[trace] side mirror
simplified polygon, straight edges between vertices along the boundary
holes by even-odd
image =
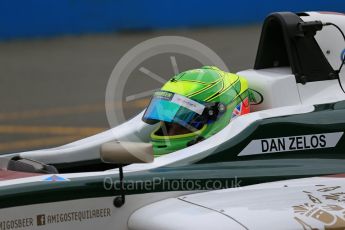
[[[103,144],[102,144],[100,153],[102,161],[106,163],[118,164],[122,164],[141,163],[149,163],[153,162],[154,158],[152,144],[147,143],[131,142],[127,142],[113,141]]]
[[[100,152],[100,156],[102,161],[106,163],[117,164],[119,165],[120,192],[121,195],[114,199],[114,206],[118,208],[122,207],[124,205],[125,201],[124,174],[123,176],[123,165],[127,164],[136,163],[148,163],[153,162],[154,158],[153,149],[151,144],[146,143],[130,142],[126,142],[115,141],[102,144]]]

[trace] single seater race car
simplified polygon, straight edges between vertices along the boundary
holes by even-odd
[[[149,135],[155,127],[142,121],[144,111],[125,123],[99,134],[56,148],[2,155],[0,161],[1,165],[0,178],[0,229],[153,229],[177,229],[176,225],[187,230],[190,225],[177,225],[162,217],[168,206],[162,200],[179,197],[212,189],[234,189],[236,196],[246,200],[250,195],[235,187],[252,185],[269,182],[344,173],[345,127],[345,95],[343,87],[345,80],[343,67],[344,59],[344,42],[345,16],[337,13],[320,12],[294,13],[271,13],[264,22],[254,68],[236,73],[247,80],[252,96],[251,113],[236,118],[220,131],[204,140],[153,159]],[[153,227],[156,223],[148,220],[155,212],[165,221],[161,228]],[[180,209],[180,203],[172,201],[170,208]],[[161,200],[162,204],[155,207],[142,208]],[[319,183],[326,186],[331,178],[326,177]],[[256,224],[245,225],[245,220],[240,219],[245,230]],[[228,222],[223,226],[235,226],[233,220],[223,220]],[[271,215],[280,215],[279,210],[273,209]],[[232,217],[233,210],[227,215],[225,205],[223,214]],[[299,188],[289,187],[290,191],[299,192]],[[132,142],[135,137],[140,137],[141,142]],[[204,212],[204,216],[214,215],[210,212]],[[266,186],[265,193],[274,187]],[[224,190],[224,200],[229,191]],[[247,218],[244,210],[242,218]],[[181,212],[189,211],[182,207]],[[272,202],[267,198],[266,203]],[[263,200],[256,204],[261,205]],[[142,224],[147,220],[147,225]]]

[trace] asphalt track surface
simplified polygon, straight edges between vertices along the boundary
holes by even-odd
[[[231,72],[252,68],[254,62],[260,34],[260,25],[241,27],[189,29],[137,32],[101,35],[89,35],[43,39],[9,41],[0,43],[0,153],[7,153],[62,145],[105,130],[110,127],[105,112],[105,92],[109,77],[115,65],[126,52],[141,42],[151,38],[166,35],[182,36],[196,40],[206,45],[218,54],[227,65]],[[140,93],[143,89],[147,90],[154,85],[159,88],[160,83],[150,81],[143,73],[137,73],[135,78],[129,81],[125,88],[125,92]],[[168,58],[153,58],[147,65],[147,69],[168,80],[172,73]],[[147,104],[147,97],[130,103],[124,103],[125,113],[128,118],[142,109]],[[176,57],[181,69],[185,69],[199,65],[183,57]]]

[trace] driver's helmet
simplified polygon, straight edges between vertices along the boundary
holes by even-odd
[[[249,113],[249,95],[248,84],[246,79],[235,74],[225,72],[216,67],[210,66],[205,66],[199,69],[189,70],[181,73],[175,76],[164,85],[159,91],[155,92],[143,116],[143,121],[149,124],[154,124],[159,123],[158,127],[151,133],[151,139],[155,156],[159,156],[188,147],[205,139],[210,137],[221,130],[228,125],[231,120],[240,115]]]

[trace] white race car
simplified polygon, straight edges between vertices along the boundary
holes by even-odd
[[[143,229],[263,229],[310,229],[324,225],[326,229],[345,228],[342,199],[344,180],[321,176],[345,173],[345,95],[344,91],[345,77],[343,67],[345,50],[344,45],[345,16],[341,14],[321,12],[297,13],[274,13],[268,16],[264,24],[254,69],[240,71],[238,75],[245,77],[253,94],[252,112],[238,117],[222,130],[209,138],[186,148],[153,159],[149,141],[149,134],[154,127],[142,122],[142,112],[132,119],[108,131],[57,148],[3,155],[0,160],[0,229]],[[210,189],[230,189],[215,192],[188,196],[188,194],[203,192]],[[306,177],[301,180],[282,182],[272,182]],[[133,137],[140,137],[141,143],[133,143]],[[340,196],[334,203],[331,198]],[[129,148],[133,154],[127,154]]]

